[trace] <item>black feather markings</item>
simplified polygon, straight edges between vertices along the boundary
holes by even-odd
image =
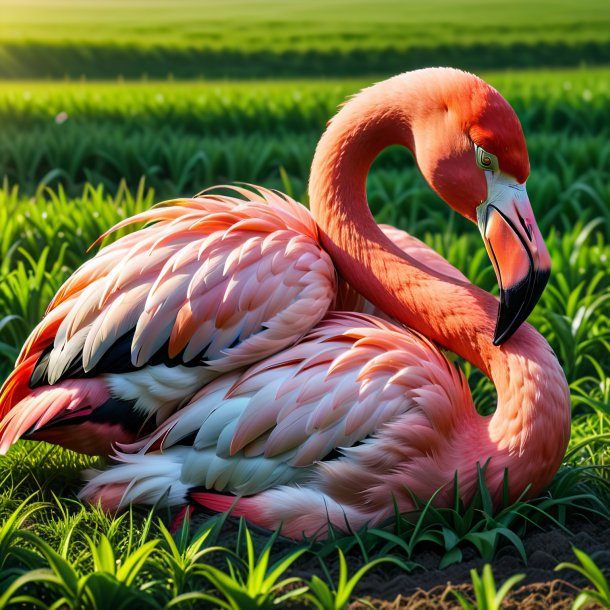
[[[35,366],[29,381],[28,384],[31,389],[44,385],[48,385],[48,369],[50,354],[53,348],[53,344],[52,343],[44,349]]]
[[[84,370],[81,351],[72,361],[56,383],[66,379],[92,378],[107,374],[122,374],[136,371],[148,366],[164,365],[168,367],[183,366],[190,367],[207,366],[204,356],[209,348],[209,344],[204,347],[197,356],[188,362],[184,362],[183,358],[184,350],[173,358],[169,356],[169,340],[152,356],[146,364],[141,367],[133,365],[131,360],[132,346],[135,328],[124,334],[111,345],[92,369],[88,371]],[[54,347],[52,343],[42,353],[35,366],[28,384],[31,390],[49,384],[48,373],[50,354]]]
[[[67,368],[57,381],[61,381],[65,379],[92,378],[103,374],[132,372],[138,369],[131,362],[131,346],[134,332],[130,331],[123,335],[108,348],[99,361],[90,371],[84,371],[81,351],[76,358],[72,360]],[[48,373],[50,354],[53,348],[53,343],[44,350],[35,367],[29,383],[31,389],[49,384]]]
[[[154,419],[139,411],[134,408],[136,400],[124,400],[112,397],[86,415],[78,416],[78,415],[65,419],[53,420],[37,429],[30,429],[23,435],[25,439],[31,434],[63,426],[73,426],[88,422],[102,424],[119,425],[128,433],[135,436],[148,434],[155,429]],[[89,408],[83,404],[83,408]]]

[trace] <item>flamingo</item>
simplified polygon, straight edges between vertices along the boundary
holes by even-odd
[[[398,510],[414,509],[413,496],[444,506],[451,501],[456,474],[463,501],[471,499],[481,465],[493,500],[500,503],[506,471],[512,497],[540,494],[557,472],[571,432],[569,392],[561,366],[545,339],[525,321],[538,299],[550,274],[550,260],[524,187],[530,168],[523,131],[513,109],[496,90],[472,74],[444,67],[404,73],[366,89],[348,101],[329,124],[315,151],[309,186],[311,213],[288,197],[256,187],[258,194],[237,188],[244,199],[208,194],[167,204],[119,223],[155,222],[107,246],[77,271],[56,294],[46,315],[25,344],[15,369],[1,391],[0,449],[4,451],[19,437],[51,441],[89,453],[112,454],[118,465],[93,475],[80,495],[111,510],[133,503],[199,504],[216,511],[228,510],[266,528],[280,528],[287,536],[326,536],[329,526],[344,529],[378,524]],[[365,185],[370,164],[381,150],[396,143],[410,149],[427,184],[454,210],[478,224],[500,284],[500,300],[474,285],[438,255],[407,234],[376,224],[368,208]],[[480,369],[494,383],[499,400],[492,416],[478,415],[464,376],[446,357],[439,346],[454,352]],[[336,311],[354,304],[359,311]]]

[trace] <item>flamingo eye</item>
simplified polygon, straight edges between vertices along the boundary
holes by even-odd
[[[481,169],[489,171],[499,171],[499,165],[498,160],[496,156],[486,151],[481,147],[475,144],[475,155],[477,164]]]

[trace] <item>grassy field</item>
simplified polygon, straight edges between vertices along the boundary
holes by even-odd
[[[160,198],[192,194],[214,183],[244,181],[284,188],[283,173],[290,177],[293,194],[301,199],[305,194],[309,167],[315,144],[327,120],[346,97],[374,81],[361,80],[315,81],[208,83],[0,83],[0,176],[5,176],[10,186],[18,186],[23,195],[34,194],[40,186],[63,187],[69,196],[77,196],[87,183],[102,184],[109,193],[115,193],[122,178],[133,191],[143,176]],[[519,114],[528,140],[533,169],[531,183],[535,195],[540,184],[541,210],[548,207],[576,182],[588,184],[604,175],[610,153],[610,69],[602,68],[594,70],[565,70],[554,72],[489,73],[483,75],[506,96]],[[390,197],[404,197],[399,192],[419,183],[410,156],[397,149],[382,155],[371,178],[371,188],[376,192],[380,171],[396,173]],[[590,207],[600,213],[608,206],[593,197]]]
[[[531,505],[519,502],[492,514],[483,487],[474,508],[455,507],[445,512],[428,509],[416,524],[398,518],[385,530],[338,537],[323,545],[293,545],[258,534],[250,549],[246,527],[224,524],[222,519],[207,521],[195,540],[185,528],[174,538],[167,533],[168,515],[137,510],[117,519],[76,501],[81,470],[100,462],[41,444],[19,443],[0,463],[0,604],[61,604],[67,607],[199,607],[269,607],[291,590],[302,607],[344,608],[353,595],[339,576],[344,552],[356,581],[379,559],[393,561],[393,574],[415,569],[421,551],[435,550],[443,567],[476,556],[479,566],[511,551],[521,563],[533,528],[559,524],[567,528],[585,519],[606,523],[610,517],[610,381],[610,278],[607,272],[610,250],[610,69],[485,75],[516,107],[527,134],[532,171],[527,188],[554,263],[550,284],[530,319],[549,340],[566,371],[572,397],[573,432],[565,464],[550,489]],[[339,102],[369,81],[362,79],[337,82],[311,81],[227,83],[0,84],[0,176],[5,176],[0,202],[0,380],[7,375],[20,346],[61,283],[86,257],[85,250],[105,228],[165,197],[190,194],[213,184],[244,180],[280,188],[304,200],[308,170],[316,140]],[[395,224],[424,239],[481,286],[492,291],[496,280],[475,226],[453,216],[423,182],[408,154],[393,148],[375,162],[368,184],[371,206],[378,220]],[[483,413],[495,408],[495,395],[489,383],[465,364],[475,401]],[[274,577],[264,558],[269,556],[279,567]],[[323,580],[311,578],[313,564]]]
[[[148,46],[207,46],[220,48],[275,49],[305,49],[353,47],[387,47],[389,37],[397,47],[407,40],[420,44],[454,43],[464,30],[467,42],[488,42],[501,39],[505,42],[562,41],[569,33],[572,40],[609,40],[610,12],[604,0],[582,0],[576,8],[571,0],[514,0],[509,4],[471,0],[459,4],[450,0],[412,0],[406,3],[401,0],[379,0],[374,5],[364,0],[311,0],[306,3],[288,3],[281,0],[267,0],[263,3],[245,3],[241,0],[174,0],[171,4],[160,0],[91,0],[84,3],[77,0],[2,0],[3,18],[0,28],[0,41],[15,42],[43,40],[85,42],[107,42]]]
[[[93,82],[0,81],[0,117],[4,128],[14,126],[28,128],[38,124],[52,122],[60,112],[66,112],[69,118],[83,120],[106,120],[129,124],[135,129],[148,126],[160,127],[165,124],[198,134],[261,131],[320,131],[339,104],[362,88],[379,81],[380,77],[328,80],[318,79],[275,81],[271,80],[170,82],[166,81],[138,82],[107,81]],[[494,86],[508,98],[518,113],[526,131],[532,128],[551,131],[597,131],[608,128],[608,100],[610,96],[610,67],[578,69],[479,72],[480,76]]]
[[[100,77],[129,76],[165,77],[170,73],[177,77],[220,76],[263,76],[386,74],[428,64],[445,64],[450,57],[452,64],[472,68],[580,65],[607,62],[610,45],[610,9],[606,0],[584,0],[576,4],[568,0],[515,1],[508,3],[491,3],[480,0],[456,3],[451,0],[383,0],[375,2],[337,0],[300,3],[269,0],[263,3],[245,3],[241,0],[178,0],[174,2],[135,0],[92,0],[83,3],[76,0],[3,0],[0,27],[0,77]]]

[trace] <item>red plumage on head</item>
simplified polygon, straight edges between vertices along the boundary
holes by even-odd
[[[498,159],[501,172],[515,178],[518,183],[524,183],[529,176],[530,168],[528,153],[525,139],[520,122],[515,112],[508,102],[491,86],[485,85],[484,89],[475,99],[477,103],[473,104],[474,120],[469,131],[470,137],[474,143],[480,146],[486,151],[495,155]]]

